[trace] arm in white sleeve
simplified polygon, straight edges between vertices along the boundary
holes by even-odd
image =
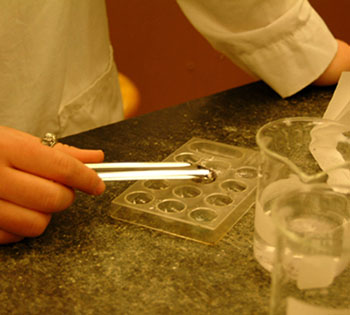
[[[181,9],[194,26],[211,44],[215,48],[224,54],[236,64],[249,73],[264,81],[283,97],[293,95],[317,79],[329,66],[337,52],[337,42],[322,19],[306,0],[177,0]]]

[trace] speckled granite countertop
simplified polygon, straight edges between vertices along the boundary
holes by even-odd
[[[172,236],[133,225],[112,220],[108,214],[108,208],[112,200],[122,192],[131,182],[108,183],[106,194],[98,197],[90,197],[78,192],[75,204],[68,210],[55,215],[45,234],[38,238],[25,240],[17,244],[0,247],[0,314],[266,314],[268,307],[270,279],[253,258],[252,244],[254,212],[250,211],[235,225],[217,245],[210,246]],[[267,122],[281,117],[302,116],[322,116],[333,92],[333,88],[309,88],[291,98],[283,100],[262,83],[258,82],[193,101],[64,139],[63,142],[86,148],[102,148],[106,154],[106,161],[161,161],[192,137],[198,137],[240,146],[256,148],[255,135],[258,128]]]

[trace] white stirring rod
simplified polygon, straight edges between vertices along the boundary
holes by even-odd
[[[104,181],[112,181],[135,180],[144,180],[179,179],[208,178],[213,174],[209,169],[203,168],[199,166],[183,162],[117,162],[115,163],[100,163],[84,164],[88,167],[95,170],[99,176]]]

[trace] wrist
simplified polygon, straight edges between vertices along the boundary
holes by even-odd
[[[332,85],[337,83],[339,79],[342,72],[346,71],[350,71],[350,46],[346,42],[337,39],[338,45],[338,49],[336,54],[330,64],[320,77],[315,80],[312,84],[319,85]]]

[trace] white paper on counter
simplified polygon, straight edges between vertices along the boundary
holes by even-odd
[[[310,144],[310,150],[322,170],[326,171],[343,164],[345,161],[337,148],[338,143],[342,141],[346,142],[350,141],[342,135],[342,132],[350,130],[350,72],[343,72],[330,102],[324,114],[323,118],[341,123],[348,127],[337,127],[336,125],[322,126],[316,126],[311,132],[312,140]],[[328,173],[329,177],[328,182],[329,185],[350,185],[350,171],[345,169],[340,169]]]
[[[301,260],[299,268],[297,282],[297,286],[300,290],[322,288],[326,288],[331,285],[333,281],[336,274],[337,265],[339,264],[339,260],[331,256],[321,255],[305,255]]]
[[[339,80],[338,84],[329,104],[323,116],[323,118],[340,122],[347,124],[350,124],[350,72],[343,72]]]

